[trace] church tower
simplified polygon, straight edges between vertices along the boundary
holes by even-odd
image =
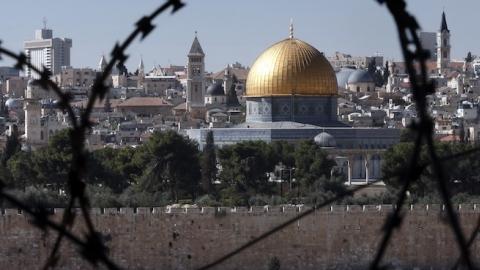
[[[205,55],[199,42],[195,31],[195,37],[190,50],[188,54],[187,73],[187,95],[186,100],[187,106],[187,110],[191,111],[192,107],[204,107],[205,87],[205,66],[204,59]]]
[[[445,12],[442,12],[442,17],[441,26],[439,32],[437,32],[437,67],[439,74],[443,74],[448,66],[450,62],[450,52],[451,48],[450,41],[450,32],[447,25],[446,19]]]

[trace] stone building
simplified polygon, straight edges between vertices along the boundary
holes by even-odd
[[[65,88],[90,88],[93,84],[97,75],[96,71],[90,68],[82,68],[62,67],[59,73],[55,77],[55,81],[60,87]]]
[[[154,97],[132,97],[121,102],[116,105],[115,111],[126,113],[132,113],[138,116],[145,117],[151,117],[155,115],[169,116],[173,113],[171,112],[173,105],[162,98]]]
[[[365,93],[374,92],[375,90],[375,82],[373,78],[370,73],[366,70],[357,70],[353,72],[352,72],[348,78],[347,83],[347,89],[351,91],[352,92],[361,93]]]

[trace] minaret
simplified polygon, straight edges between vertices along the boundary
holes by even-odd
[[[450,62],[450,52],[451,48],[450,41],[450,32],[447,25],[446,19],[445,12],[442,12],[442,16],[441,25],[439,32],[437,32],[437,67],[439,74],[443,74],[448,66]]]
[[[225,94],[226,96],[231,87],[233,82],[232,80],[232,76],[230,68],[230,65],[227,65],[224,71],[223,85]]]
[[[104,71],[107,65],[106,59],[105,58],[103,54],[99,62],[98,66],[98,70],[102,72]]]
[[[32,145],[37,145],[43,143],[46,134],[43,134],[43,131],[41,123],[41,109],[40,98],[38,97],[38,93],[39,89],[36,88],[33,80],[29,80],[27,85],[26,96],[24,100],[25,124],[25,137],[27,144]]]
[[[144,86],[145,72],[144,67],[143,58],[141,58],[140,61],[138,68],[138,83],[137,87],[139,88],[143,88]]]
[[[195,32],[195,37],[191,46],[191,48],[188,54],[187,73],[187,95],[186,100],[187,106],[187,110],[190,111],[192,107],[204,107],[205,85],[205,66],[204,59],[205,55],[197,37],[197,32]]]

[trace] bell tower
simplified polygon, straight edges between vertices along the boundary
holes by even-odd
[[[442,12],[442,16],[441,25],[439,32],[437,32],[437,68],[439,74],[443,74],[448,66],[450,62],[450,57],[451,57],[450,53],[451,49],[450,40],[450,32],[447,25],[446,19],[445,12]]]
[[[192,107],[204,107],[205,87],[205,65],[204,61],[205,55],[197,37],[197,33],[195,31],[195,37],[190,50],[188,54],[187,75],[187,95],[186,100],[187,106],[187,110],[191,111]]]

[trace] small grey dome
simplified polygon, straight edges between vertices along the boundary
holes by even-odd
[[[314,138],[314,142],[321,147],[336,147],[336,142],[334,137],[330,134],[325,132],[321,132],[321,133],[315,136]]]
[[[223,87],[220,83],[215,83],[211,85],[207,88],[206,94],[212,96],[224,96],[225,94]]]
[[[348,78],[348,84],[363,83],[374,83],[374,79],[373,78],[368,71],[364,70],[357,70],[353,72],[352,72]]]
[[[356,71],[355,69],[351,68],[341,68],[337,73],[336,71],[337,83],[338,87],[345,88],[348,81],[348,79],[352,73]]]

